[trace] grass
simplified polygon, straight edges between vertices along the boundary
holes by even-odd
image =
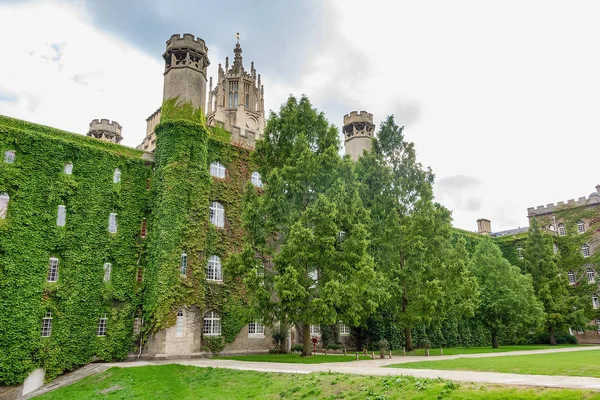
[[[216,358],[223,359],[243,361],[268,362],[287,363],[310,364],[314,364],[338,362],[343,362],[356,361],[356,355],[316,355],[309,357],[302,357],[298,354],[262,354],[260,355],[226,356],[221,356]],[[370,360],[372,357],[363,355],[359,356],[360,360]],[[379,354],[377,354],[375,358],[379,358]]]
[[[465,347],[443,348],[443,355],[477,354],[482,353],[487,353],[508,352],[513,351],[534,350],[553,349],[560,348],[577,347],[578,345],[567,344],[565,345],[559,345],[555,346],[545,345],[524,345],[502,346],[496,349],[489,347]],[[407,353],[407,356],[424,356],[425,353],[425,349],[416,349]],[[430,348],[430,356],[440,356],[440,348]],[[401,350],[393,350],[392,355],[403,355],[403,351]]]
[[[89,376],[79,382],[37,398],[44,400],[109,399],[113,400],[126,399],[231,399],[361,399],[381,400],[404,399],[459,399],[463,400],[536,399],[600,399],[600,393],[583,390],[571,390],[503,387],[495,385],[469,384],[460,384],[439,379],[432,380],[397,376],[384,377],[364,376],[329,373],[295,374],[282,374],[207,368],[171,364],[167,365],[126,368],[114,367],[100,374]],[[123,387],[108,394],[99,394],[100,391],[117,386]]]
[[[594,377],[600,377],[600,350],[583,351],[515,356],[503,356],[484,358],[461,358],[448,360],[424,361],[389,365],[388,367],[419,369],[462,370],[512,373],[521,374],[548,375],[560,375]]]

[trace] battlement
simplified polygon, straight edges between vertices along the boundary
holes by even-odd
[[[109,119],[95,119],[90,122],[89,127],[90,125],[90,131],[96,130],[100,130],[112,132],[121,135],[122,130],[122,126],[118,122],[114,121],[110,121]]]
[[[536,207],[529,207],[527,210],[529,217],[534,216],[542,215],[552,213],[563,210],[566,208],[570,208],[600,204],[600,185],[596,187],[597,191],[590,194],[589,198],[583,197],[579,197],[577,200],[573,199],[569,199],[566,203],[562,201],[555,203],[550,203],[545,206],[544,205],[540,205]]]
[[[372,124],[373,122],[373,114],[366,111],[353,111],[343,117],[343,121],[344,125],[345,125],[356,122],[367,122]]]
[[[166,41],[166,51],[174,49],[180,49],[184,48],[188,49],[192,49],[205,54],[209,51],[203,39],[196,37],[192,34],[187,33],[182,35],[178,34],[172,35],[170,39]]]
[[[115,121],[111,121],[107,119],[95,119],[90,122],[88,131],[87,136],[96,138],[102,140],[109,141],[115,143],[119,143],[122,139],[122,127],[119,123]]]

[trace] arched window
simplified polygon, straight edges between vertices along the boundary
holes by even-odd
[[[586,243],[584,243],[581,247],[581,253],[583,257],[589,257],[590,255],[590,249],[588,244]]]
[[[64,173],[71,176],[73,168],[73,163],[66,163],[64,166]]]
[[[594,269],[590,268],[587,268],[586,273],[588,281],[588,283],[595,283],[595,273]]]
[[[178,310],[176,321],[176,336],[183,336],[184,326],[184,321],[183,312],[180,308],[180,310]]]
[[[250,101],[249,99],[249,95],[250,94],[246,93],[245,98],[245,107],[248,108],[249,108]]]
[[[548,229],[554,232],[556,230],[554,225],[550,224]]]
[[[16,152],[13,150],[6,150],[4,154],[4,162],[7,163],[14,163],[15,159]]]
[[[600,308],[600,304],[599,300],[598,295],[597,293],[593,293],[592,296],[592,304],[594,309],[596,309]]]
[[[104,274],[104,279],[103,277],[104,282],[109,282],[111,278],[112,266],[112,264],[108,262],[107,262],[103,264]]]
[[[216,202],[212,202],[210,206],[210,222],[214,225],[218,227],[224,227],[224,222],[225,218],[224,209],[222,205],[220,203]]]
[[[229,97],[228,108],[233,108],[233,93],[231,90],[229,93]]]
[[[41,331],[41,336],[44,337],[48,337],[51,335],[52,327],[52,313],[48,311],[43,319]]]
[[[564,224],[563,223],[559,223],[561,224],[558,224],[558,230],[559,236],[563,236],[566,235],[566,228]]]
[[[187,256],[185,252],[181,254],[180,265],[180,274],[182,275],[186,275],[187,273]]]
[[[252,184],[257,187],[261,187],[263,186],[261,178],[259,173],[255,171],[255,172],[252,173],[251,178]]]
[[[109,214],[109,218],[108,231],[111,233],[116,233],[117,231],[117,214],[115,213],[111,213]]]
[[[49,268],[47,277],[47,281],[50,282],[57,282],[58,278],[58,269],[59,261],[56,257],[51,257],[49,260]]]
[[[518,259],[522,260],[523,258],[523,250],[521,245],[518,245],[516,250],[517,252]]]
[[[585,224],[583,220],[579,220],[577,223],[578,231],[578,233],[584,233],[585,231]]]
[[[8,208],[8,204],[10,199],[9,195],[6,193],[0,193],[0,219],[2,219],[6,218]]]
[[[121,180],[121,172],[119,168],[117,168],[114,170],[113,179],[113,183],[119,183]]]
[[[65,205],[59,205],[58,208],[57,219],[57,223],[56,221],[57,226],[65,226],[66,220],[66,209]]]
[[[224,165],[216,161],[210,164],[210,174],[214,177],[221,178],[225,178],[226,174],[226,169]]]
[[[217,312],[209,311],[204,314],[204,319],[203,334],[207,336],[221,336],[221,321],[220,316]]]
[[[99,320],[98,326],[97,329],[97,336],[106,336],[107,326],[107,317],[106,312]]]
[[[575,273],[573,271],[569,271],[568,274],[569,285],[570,284],[575,284],[576,280]]]
[[[221,261],[219,257],[214,255],[209,258],[207,265],[207,270],[206,272],[207,276],[207,280],[212,281],[222,281],[222,268]]]

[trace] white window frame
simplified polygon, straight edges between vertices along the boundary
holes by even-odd
[[[576,277],[574,271],[569,271],[567,275],[568,275],[569,284],[572,285],[574,285],[576,282]]]
[[[593,293],[592,296],[592,305],[593,309],[597,309],[600,308],[600,302],[597,293]]]
[[[578,231],[580,234],[585,232],[585,222],[583,220],[579,220],[577,223]]]
[[[187,255],[184,251],[181,255],[180,260],[180,275],[187,276]]]
[[[255,321],[248,324],[248,336],[250,337],[259,338],[263,338],[265,335],[265,327],[257,321]]]
[[[141,321],[140,317],[136,317],[134,318],[133,327],[133,335],[137,336],[138,335],[141,333]]]
[[[209,213],[210,219],[211,224],[218,227],[224,227],[225,215],[225,211],[223,206],[221,203],[214,201],[216,202],[211,202],[210,207]]]
[[[64,166],[63,172],[67,175],[72,175],[73,167],[73,163],[71,162],[67,163]]]
[[[520,245],[516,248],[518,259],[521,260],[524,258],[523,255],[523,249],[521,245]]]
[[[591,253],[589,244],[585,243],[581,246],[581,253],[584,258],[590,257]]]
[[[254,186],[263,188],[263,185],[262,180],[259,172],[255,171],[251,173],[251,181]]]
[[[117,167],[114,171],[113,176],[113,183],[120,183],[121,181],[121,170],[118,168]]]
[[[320,325],[310,325],[309,329],[311,338],[313,336],[321,336],[321,334]]]
[[[16,151],[14,150],[6,150],[4,153],[4,162],[7,163],[11,164],[14,163],[16,156]]]
[[[559,223],[558,226],[558,232],[559,236],[565,236],[566,234],[566,228],[564,224],[563,223]]]
[[[112,265],[110,262],[105,262],[103,265],[104,274],[103,279],[104,282],[110,282],[111,279]]]
[[[41,337],[49,337],[51,336],[52,328],[52,314],[49,310],[45,315],[42,321],[41,333]]]
[[[222,270],[222,265],[220,257],[216,256],[217,255],[213,255],[209,257],[206,268],[206,277],[207,281],[212,281],[221,282],[223,281]]]
[[[107,315],[105,312],[102,317],[99,319],[96,336],[101,337],[102,337],[106,336],[107,328]]]
[[[593,268],[590,267],[586,269],[586,271],[587,279],[588,283],[592,284],[595,283],[595,272]]]
[[[118,228],[117,219],[117,213],[110,213],[109,216],[108,231],[111,233],[116,233]]]
[[[177,313],[176,322],[176,336],[179,337],[184,336],[184,317],[183,312],[180,308]]]
[[[66,223],[66,206],[64,205],[58,205],[57,218],[56,225],[60,227],[64,227]]]
[[[339,321],[338,324],[338,330],[339,336],[349,336],[351,332],[351,330],[350,326],[346,325],[343,321]]]
[[[221,319],[219,313],[212,311],[207,311],[203,317],[203,336],[221,336]]]
[[[226,177],[226,168],[224,165],[217,161],[210,163],[210,172],[211,176],[222,179]]]
[[[47,282],[56,282],[58,281],[59,273],[58,269],[59,265],[59,261],[58,258],[54,257],[50,257],[49,262],[49,267],[47,277]]]
[[[10,196],[6,193],[0,193],[0,219],[5,219],[7,215],[8,207],[10,200]]]

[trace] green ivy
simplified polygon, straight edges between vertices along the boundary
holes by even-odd
[[[16,150],[15,164],[8,164],[0,160],[0,192],[7,192],[10,197],[7,217],[0,220],[0,369],[0,384],[16,384],[21,382],[32,369],[44,367],[48,379],[96,359],[124,359],[132,346],[132,325],[135,313],[140,303],[135,273],[145,252],[145,240],[140,238],[141,221],[148,213],[148,193],[144,184],[151,171],[140,151],[43,126],[0,116],[0,151]],[[59,258],[59,277],[56,283],[46,282],[50,256]],[[51,337],[41,337],[42,319],[48,311],[53,313]],[[99,319],[105,312],[108,319],[106,337],[95,336]],[[56,227],[57,209],[60,204],[66,205],[66,227]],[[113,234],[108,232],[108,219],[111,212],[118,213],[118,232]],[[103,262],[112,262],[111,282],[103,282]],[[115,168],[121,169],[121,183],[112,183]],[[68,161],[74,164],[72,175],[67,175],[62,171]]]

